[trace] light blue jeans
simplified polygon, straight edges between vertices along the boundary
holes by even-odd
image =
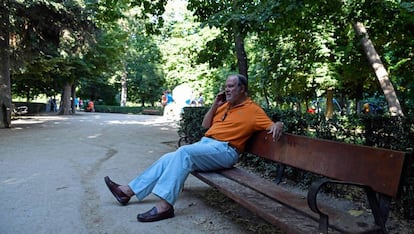
[[[174,205],[183,186],[190,172],[195,171],[209,171],[232,167],[237,161],[239,155],[237,151],[230,147],[228,143],[215,140],[204,136],[200,141],[193,144],[180,147],[175,152],[171,152],[164,155],[155,162],[141,174],[130,182],[129,186],[135,194],[139,201],[143,200],[147,196],[152,193],[171,204]]]

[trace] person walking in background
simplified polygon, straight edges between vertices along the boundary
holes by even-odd
[[[152,193],[159,197],[160,201],[150,210],[137,215],[137,220],[141,222],[152,222],[174,217],[174,205],[188,175],[193,171],[212,171],[232,167],[238,160],[239,154],[243,152],[247,141],[256,131],[267,130],[277,141],[283,132],[283,122],[273,123],[260,106],[253,102],[248,96],[247,80],[244,76],[236,74],[227,77],[225,91],[217,95],[211,107],[204,117],[202,125],[207,131],[202,139],[194,144],[182,146],[175,151],[165,154],[139,175],[126,185],[120,185],[112,181],[108,176],[103,177],[107,187],[121,205],[127,205],[131,197],[135,195],[138,200],[142,200]]]
[[[88,103],[87,108],[87,112],[95,112],[94,103],[91,99]]]
[[[204,98],[202,93],[200,91],[199,96],[197,100],[197,106],[203,106],[204,104]]]
[[[75,109],[78,110],[79,110],[79,98],[77,98],[79,97],[75,98],[75,104],[74,102],[75,106]]]
[[[57,105],[56,98],[52,98],[54,99],[51,99],[51,111],[53,112],[57,112]]]
[[[164,92],[162,96],[161,101],[162,106],[165,106],[169,104],[174,102],[174,100],[172,96],[168,90],[164,91]]]
[[[163,112],[163,116],[168,118],[174,114],[173,112],[173,108],[171,104],[174,103],[174,100],[169,90],[164,91],[164,92],[162,96],[161,103],[164,109]]]
[[[83,110],[83,101],[80,97],[79,102],[79,109],[82,110]]]
[[[167,102],[167,97],[165,93],[166,92],[164,92],[161,97],[161,104],[164,108],[166,106]]]

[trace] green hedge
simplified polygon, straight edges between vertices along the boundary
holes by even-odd
[[[204,134],[206,130],[201,125],[203,118],[205,114],[209,109],[209,107],[184,107],[183,110],[182,116],[179,123],[178,135],[181,137],[185,137],[186,139],[185,138],[186,143],[193,143],[201,139],[201,138]]]
[[[322,115],[304,113],[304,114],[289,110],[270,109],[265,111],[273,121],[282,120],[285,125],[283,131],[296,134],[344,142],[398,150],[407,152],[407,159],[401,181],[400,189],[400,194],[396,202],[394,209],[397,213],[405,218],[414,219],[414,190],[414,162],[413,158],[414,134],[414,118],[410,117],[405,119],[386,116],[368,116],[364,115],[344,116],[337,116],[330,120],[326,120]],[[186,107],[183,112],[178,131],[180,137],[186,137],[189,143],[197,141],[201,138],[206,130],[201,127],[202,120],[209,107]],[[240,164],[266,176],[274,178],[276,175],[278,165],[274,162],[270,162],[252,155],[245,154],[241,158]],[[306,189],[314,179],[316,175],[289,167],[285,169],[285,178]],[[338,196],[349,197],[356,199],[362,195],[357,192],[338,188],[330,191]]]
[[[109,113],[114,113],[133,114],[152,114],[156,113],[152,111],[144,111],[147,110],[153,110],[158,111],[159,115],[163,114],[162,113],[162,108],[160,107],[125,107],[117,106],[99,105],[95,105],[95,110],[96,112]]]

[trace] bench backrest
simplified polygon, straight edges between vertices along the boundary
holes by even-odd
[[[345,143],[313,138],[285,133],[278,141],[274,142],[272,136],[263,131],[256,134],[250,139],[246,147],[246,152],[277,162],[334,179],[368,185],[378,192],[395,197],[397,193],[405,156],[404,152],[385,149]]]

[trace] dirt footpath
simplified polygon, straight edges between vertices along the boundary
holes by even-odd
[[[108,174],[114,181],[125,184],[164,153],[174,150],[178,138],[176,124],[161,117],[154,116],[90,113],[81,112],[73,116],[28,116],[12,121],[13,129],[0,129],[0,234],[37,233],[209,233],[257,233],[257,227],[249,229],[242,220],[250,220],[252,215],[233,205],[230,211],[223,207],[214,205],[214,199],[220,199],[222,205],[226,198],[216,193],[208,186],[190,175],[185,184],[185,188],[175,206],[176,217],[158,222],[150,223],[138,223],[135,216],[150,209],[158,200],[151,196],[139,203],[134,197],[128,206],[120,206],[106,187],[103,178]],[[263,221],[253,219],[251,222],[266,225]],[[232,218],[235,214],[241,217],[237,219]],[[274,230],[265,229],[267,233]]]

